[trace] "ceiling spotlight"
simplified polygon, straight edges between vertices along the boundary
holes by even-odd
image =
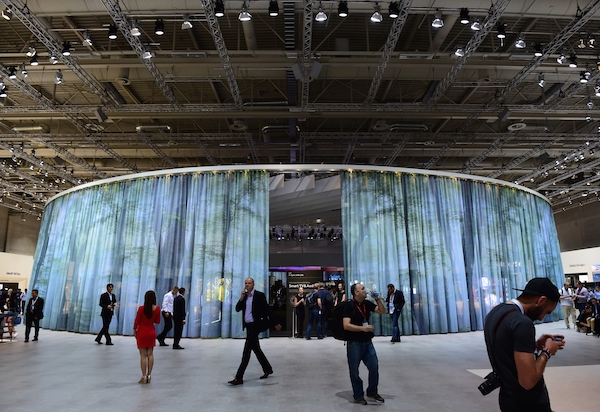
[[[592,117],[591,114],[587,114],[585,118],[586,122],[590,122],[592,121]]]
[[[516,42],[515,43],[515,47],[521,49],[522,49],[526,47],[526,43],[523,38],[520,34]]]
[[[2,16],[5,20],[10,21],[12,17],[13,14],[11,9],[8,7],[7,7],[1,12]]]
[[[71,46],[70,42],[65,41],[62,45],[63,46],[62,53],[63,56],[69,56],[71,55],[70,48],[71,50]]]
[[[343,0],[339,2],[338,7],[338,15],[339,17],[344,18],[348,16],[349,11],[347,3],[347,1]],[[390,6],[391,8],[391,3]]]
[[[575,54],[571,54],[569,58],[569,67],[572,68],[576,68],[578,67],[576,55]]]
[[[136,36],[137,37],[142,35],[141,31],[139,28],[139,24],[137,20],[132,20],[131,25],[130,33],[132,36]]]
[[[0,90],[0,98],[4,98],[7,97],[8,87],[6,86],[2,86]]]
[[[273,17],[277,17],[279,14],[279,9],[278,2],[275,0],[270,0],[268,9],[269,15],[269,16]]]
[[[585,76],[589,79],[590,75],[591,77],[591,72],[590,70],[586,68],[584,72]]]
[[[534,56],[536,57],[540,57],[543,55],[543,51],[541,43],[536,43],[534,46]]]
[[[319,4],[318,11],[315,17],[315,21],[319,22],[323,22],[327,20],[327,16],[323,9],[321,1]]]
[[[252,20],[252,15],[249,13],[248,8],[245,1],[244,1],[243,5],[238,17],[239,21],[245,22],[243,21],[248,21]]]
[[[587,105],[588,109],[591,109],[589,110],[593,109],[594,105],[593,101],[590,99],[589,99],[586,105]]]
[[[463,57],[465,56],[465,52],[464,48],[460,45],[457,45],[455,48],[454,54],[459,57]]]
[[[502,23],[498,23],[497,28],[497,38],[502,39],[506,38],[506,24]]]
[[[54,65],[58,63],[58,58],[56,56],[52,55],[49,58],[49,62]]]
[[[191,22],[190,15],[186,14],[183,18],[183,22],[181,26],[181,29],[184,30],[191,29],[193,28],[193,24]]]
[[[469,9],[467,8],[461,8],[460,13],[460,23],[464,25],[469,24],[470,20],[469,19]]]
[[[87,46],[92,46],[93,42],[92,43],[91,36],[89,30],[86,30],[84,34],[83,44]]]
[[[155,34],[160,36],[164,34],[164,23],[162,19],[157,19],[155,23]]]
[[[442,28],[444,24],[443,20],[442,19],[442,13],[438,8],[434,16],[434,20],[432,22],[432,27],[437,28]]]
[[[586,48],[586,43],[584,39],[582,38],[581,37],[577,46],[578,48],[582,49]]]
[[[109,27],[109,31],[108,38],[112,40],[118,39],[117,38],[117,29],[116,25],[110,24]]]
[[[23,76],[23,78],[26,78],[28,75],[28,70],[27,72],[26,67],[24,63],[21,66],[21,72]]]
[[[32,46],[31,45],[26,53],[27,58],[28,57],[34,57],[32,56],[36,55],[36,49]]]
[[[544,88],[546,83],[545,78],[543,73],[540,73],[538,77],[538,83],[539,87]]]
[[[586,75],[586,71],[581,71],[580,74],[580,83],[587,83],[588,81],[588,77],[590,77]]]
[[[597,83],[594,88],[595,94],[598,97],[600,97],[600,83]]]
[[[61,69],[57,70],[56,75],[55,73],[54,83],[57,85],[61,84],[63,80],[63,75]],[[41,162],[40,165],[42,164]]]
[[[37,56],[33,55],[35,56],[32,56],[30,60],[30,64],[31,66],[35,66],[39,65],[39,63],[37,57]]]
[[[376,2],[374,6],[374,11],[370,19],[373,22],[378,23],[382,22],[383,18],[382,14],[381,13],[379,4]]]
[[[154,56],[152,56],[152,52],[148,49],[143,52],[142,57],[144,59],[150,59]]]
[[[588,40],[587,45],[589,48],[595,48],[595,41],[596,43],[595,37],[591,34],[588,36]]]
[[[567,61],[566,56],[565,57],[564,53],[561,53],[557,59],[556,58],[557,63],[562,65],[563,64]]]
[[[471,25],[471,29],[475,31],[480,31],[481,29],[481,25],[480,20],[478,17]]]
[[[17,78],[16,71],[16,67],[12,66],[8,68],[9,70],[9,79],[15,79]]]
[[[215,16],[219,18],[224,16],[224,5],[223,0],[216,0],[215,5]]]

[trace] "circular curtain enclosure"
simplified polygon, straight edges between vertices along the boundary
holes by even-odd
[[[114,283],[118,306],[109,332],[130,335],[137,309],[147,290],[155,290],[159,302],[172,285],[185,287],[188,316],[184,337],[242,337],[241,316],[233,310],[247,276],[254,277],[257,290],[268,292],[269,180],[271,173],[339,172],[341,176],[341,202],[346,283],[362,282],[369,290],[385,291],[390,282],[404,292],[407,303],[402,312],[402,334],[422,334],[482,330],[484,317],[495,304],[517,296],[513,288],[522,288],[531,277],[546,276],[559,285],[563,276],[559,247],[550,205],[545,198],[530,190],[498,180],[435,172],[372,166],[353,170],[348,165],[263,165],[181,169],[133,175],[99,181],[65,191],[51,200],[45,210],[36,251],[31,284],[47,300],[42,326],[50,329],[97,333],[101,327],[99,298],[107,283]],[[390,316],[372,316],[378,335],[391,334]],[[558,320],[560,312],[549,314],[549,320]]]

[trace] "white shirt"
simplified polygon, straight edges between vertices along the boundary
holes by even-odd
[[[562,306],[573,306],[573,303],[572,298],[573,294],[571,290],[564,287],[560,289],[560,295],[563,296],[569,296],[569,298],[561,299],[560,302]]]
[[[168,292],[164,295],[162,304],[161,308],[163,312],[166,312],[173,313],[173,306],[174,296],[171,291],[169,292]]]

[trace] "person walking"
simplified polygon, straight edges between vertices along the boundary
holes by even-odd
[[[31,293],[31,297],[26,307],[25,314],[25,323],[26,325],[24,342],[29,342],[30,332],[32,325],[34,326],[34,336],[33,341],[38,341],[40,327],[38,322],[44,317],[43,313],[44,305],[44,299],[38,296],[38,289],[33,289]]]
[[[405,299],[402,291],[396,290],[394,285],[390,283],[387,287],[388,293],[386,298],[386,302],[388,306],[388,310],[391,318],[392,326],[392,336],[391,343],[401,342],[400,333],[400,329],[398,323],[401,311],[405,304]]]
[[[102,344],[101,339],[104,335],[106,340],[106,345],[113,345],[109,332],[109,328],[112,318],[114,314],[114,310],[117,304],[115,295],[112,292],[115,286],[110,282],[106,287],[107,291],[100,296],[99,306],[101,306],[101,315],[103,323],[103,327],[98,334],[95,340],[98,344]]]
[[[182,287],[183,288],[179,288],[178,295],[174,298],[173,307],[174,338],[173,349],[180,349],[178,350],[185,349],[179,345],[182,336],[183,328],[186,322],[186,318],[185,301],[184,297],[186,289]]]
[[[165,339],[168,333],[172,328],[173,324],[172,320],[173,310],[173,305],[174,299],[177,294],[179,289],[177,286],[173,286],[172,290],[168,292],[164,295],[161,307],[164,324],[163,331],[157,336],[160,346],[170,346],[165,343]]]
[[[564,317],[564,321],[567,329],[570,329],[569,317],[570,315],[575,329],[577,324],[576,319],[576,312],[573,300],[574,296],[574,292],[569,288],[569,285],[566,281],[563,286],[560,290],[560,302]]]

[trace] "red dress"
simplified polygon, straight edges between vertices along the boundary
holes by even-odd
[[[147,348],[155,346],[156,334],[154,324],[160,323],[160,309],[157,305],[150,319],[144,313],[144,306],[139,306],[134,324],[134,330],[137,330],[136,337],[138,348]]]

